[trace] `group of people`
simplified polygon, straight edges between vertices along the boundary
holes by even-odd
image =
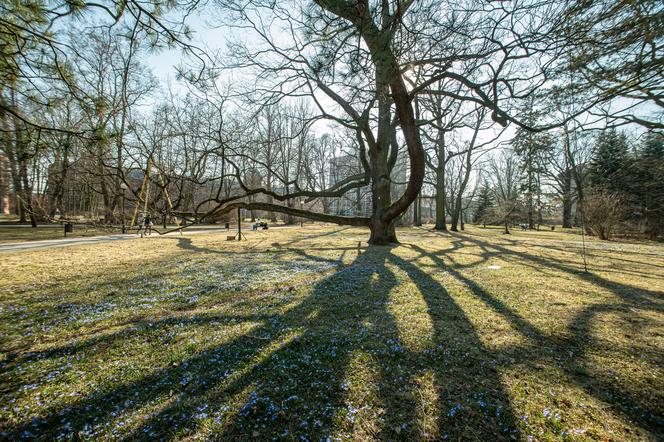
[[[150,213],[146,213],[143,218],[139,217],[138,224],[137,235],[140,235],[142,237],[145,235],[151,235],[152,228],[154,224]]]
[[[267,222],[264,222],[259,219],[252,225],[252,230],[255,230],[253,231],[260,229],[266,230],[268,229],[268,225]]]

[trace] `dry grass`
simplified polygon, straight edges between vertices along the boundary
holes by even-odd
[[[36,228],[23,225],[18,226],[0,226],[0,244],[5,243],[59,239],[64,238],[64,227],[61,225],[41,225]],[[73,232],[67,234],[67,238],[77,238],[104,235],[116,233],[121,233],[118,230],[98,228],[76,225]]]
[[[461,234],[441,234],[425,229],[402,229],[399,247],[366,247],[367,231],[333,226],[313,226],[249,233],[246,243],[226,242],[224,234],[153,238],[2,255],[0,265],[1,433],[4,438],[114,439],[187,438],[310,440],[443,440],[657,440],[662,438],[664,383],[662,375],[664,264],[664,245],[588,242],[589,275],[581,272],[580,237],[560,232],[517,232],[506,237],[497,230],[472,228]]]

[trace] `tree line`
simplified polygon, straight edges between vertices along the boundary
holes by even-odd
[[[254,215],[291,223],[300,218],[369,227],[371,244],[397,242],[396,224],[432,222],[435,229],[457,231],[468,221],[535,228],[559,214],[564,227],[581,226],[605,239],[619,227],[655,238],[662,234],[662,118],[661,73],[662,9],[657,1],[623,2],[540,1],[536,2],[318,0],[314,1],[218,0],[205,4],[189,0],[168,2],[107,0],[99,2],[13,0],[0,5],[0,63],[1,185],[15,199],[11,205],[23,223],[82,215],[114,225],[123,217],[123,199],[160,217],[165,225],[177,216],[211,220],[227,219],[238,207]],[[152,52],[175,47],[183,54],[178,69],[179,87],[171,91],[151,74],[146,61]],[[193,16],[214,10],[215,24],[247,38],[229,38],[223,49],[197,47]],[[627,142],[625,129],[640,136]]]

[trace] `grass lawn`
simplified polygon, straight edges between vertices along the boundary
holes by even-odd
[[[64,239],[64,229],[62,225],[39,225],[36,229],[26,225],[14,226],[4,226],[0,225],[0,244],[22,242],[59,239]],[[122,233],[120,226],[87,226],[83,224],[75,224],[73,233],[68,233],[66,238],[79,238],[97,236],[114,235]],[[213,225],[202,224],[188,227],[188,231],[217,229],[226,232],[221,224]],[[157,231],[163,232],[176,229],[178,225],[168,225],[165,230],[161,225],[155,225],[153,234],[157,237]],[[131,229],[127,228],[127,233],[138,234],[136,228]],[[250,224],[248,223],[242,227],[250,230]]]
[[[0,266],[0,439],[109,439],[424,440],[662,440],[664,424],[664,244],[588,241],[589,274],[581,273],[580,236],[557,232],[516,232],[503,236],[498,229],[471,228],[459,234],[440,234],[427,229],[401,229],[399,247],[366,247],[367,230],[312,225],[247,233],[248,242],[225,242],[225,233],[140,239],[1,255]]]
[[[22,225],[20,226],[0,226],[0,244],[6,243],[59,239],[64,238],[64,229],[62,225],[39,225],[36,229],[29,226]],[[120,233],[117,229],[85,227],[75,224],[73,233],[67,233],[67,238],[77,238],[104,235],[115,234]]]

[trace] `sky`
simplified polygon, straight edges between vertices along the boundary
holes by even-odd
[[[191,43],[195,46],[203,48],[207,51],[224,51],[228,39],[241,39],[245,41],[252,38],[250,34],[225,25],[219,25],[223,20],[215,16],[216,10],[209,7],[189,16],[186,22],[192,30],[192,36]],[[181,49],[173,49],[165,49],[155,52],[149,53],[146,59],[146,64],[159,80],[164,94],[170,90],[176,93],[183,94],[187,92],[187,86],[176,79],[176,67],[183,62],[183,53]],[[508,140],[514,136],[515,130],[514,125],[510,125],[501,138],[501,141]],[[643,128],[632,126],[626,128],[634,138],[642,134]],[[318,124],[314,130],[320,134],[330,130],[328,124]],[[619,107],[627,105],[628,101],[623,99],[615,101],[614,105]],[[290,38],[289,35],[277,30],[275,34],[277,38]],[[230,77],[222,74],[219,81],[223,83],[229,81]],[[641,113],[649,113],[653,109],[643,108]],[[163,99],[163,95],[159,94],[153,98],[157,100]],[[332,100],[327,100],[327,104],[334,106]],[[156,103],[148,103],[148,107]]]
[[[188,18],[187,22],[192,30],[191,44],[198,47],[214,50],[219,50],[223,49],[226,39],[234,33],[233,29],[224,26],[215,28],[211,25],[210,18],[205,18],[199,12]],[[178,90],[187,90],[182,86],[177,84],[176,73],[176,68],[183,60],[183,51],[179,48],[173,48],[171,49],[163,49],[149,54],[146,58],[146,64],[160,81],[164,85],[170,85]]]

